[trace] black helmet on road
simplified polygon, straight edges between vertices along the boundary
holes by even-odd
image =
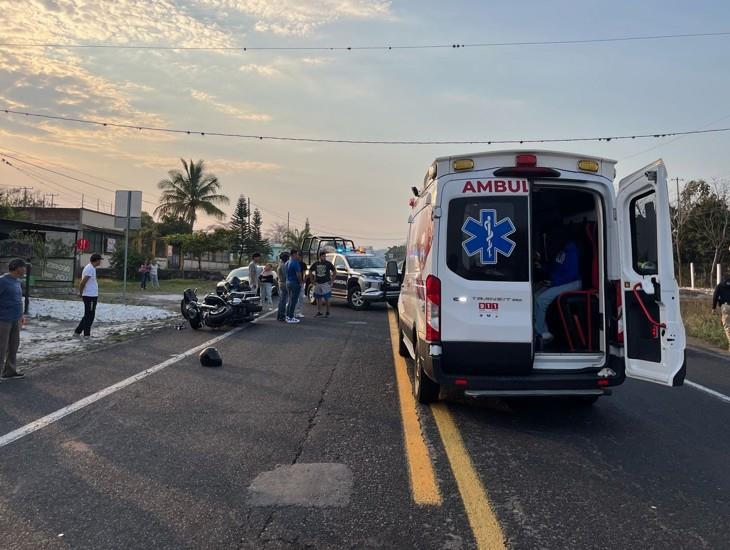
[[[212,347],[207,347],[200,353],[199,357],[201,365],[205,367],[222,367],[222,359],[217,349]]]

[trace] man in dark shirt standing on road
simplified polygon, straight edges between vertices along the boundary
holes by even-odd
[[[713,298],[713,311],[716,311],[718,305],[720,306],[722,323],[728,342],[728,351],[730,351],[730,276],[727,276],[723,282],[716,287]]]
[[[23,313],[23,299],[20,279],[26,274],[26,263],[21,259],[13,259],[8,266],[8,273],[0,277],[0,381],[22,379],[25,375],[17,372],[16,367],[17,353],[20,341],[20,330],[25,320]]]
[[[317,302],[317,310],[316,317],[322,317],[321,306],[326,305],[326,312],[325,314],[328,318],[330,314],[330,301],[332,293],[332,285],[336,271],[334,265],[330,262],[326,260],[326,252],[321,251],[317,262],[313,263],[310,269],[315,284],[314,295]]]

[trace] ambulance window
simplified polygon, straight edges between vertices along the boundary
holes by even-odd
[[[526,196],[483,196],[453,199],[449,204],[447,238],[447,264],[450,270],[465,279],[489,281],[511,281],[522,282],[529,281],[530,273],[529,251],[528,200]]]
[[[658,244],[656,209],[656,195],[653,191],[635,198],[631,201],[630,208],[631,217],[630,217],[632,241],[632,259],[634,272],[644,276],[658,274]]]

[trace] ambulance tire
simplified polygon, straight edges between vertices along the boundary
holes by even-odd
[[[425,372],[422,365],[422,360],[416,352],[416,360],[414,363],[414,372],[413,391],[415,399],[422,404],[429,404],[438,400],[440,393],[440,385],[429,378]]]

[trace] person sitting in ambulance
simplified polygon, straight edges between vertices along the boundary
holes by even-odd
[[[560,242],[559,250],[554,259],[545,269],[549,279],[543,282],[543,286],[535,292],[534,306],[535,328],[536,333],[541,337],[543,343],[547,343],[554,339],[553,335],[548,329],[546,321],[547,312],[551,303],[562,293],[579,290],[582,288],[582,278],[580,274],[578,248],[575,242],[564,230],[559,236]]]

